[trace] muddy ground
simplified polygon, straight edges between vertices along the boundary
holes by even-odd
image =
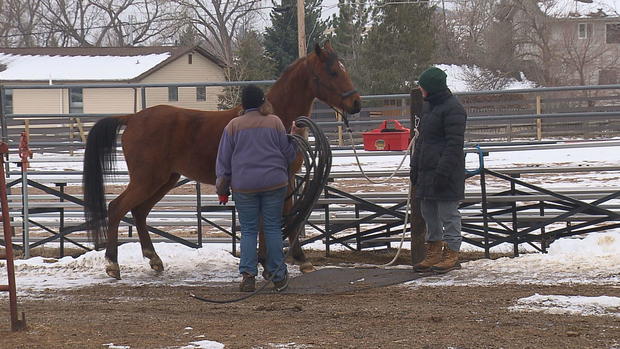
[[[26,313],[28,326],[26,331],[14,333],[9,331],[8,300],[0,299],[0,348],[108,348],[107,344],[112,343],[119,348],[181,348],[193,342],[207,339],[225,344],[227,348],[620,348],[620,318],[595,316],[557,315],[528,312],[512,312],[508,309],[520,298],[539,294],[598,296],[620,296],[620,288],[612,286],[565,285],[549,286],[516,285],[485,287],[427,287],[413,288],[399,285],[341,294],[312,295],[276,294],[270,292],[236,303],[222,305],[203,303],[188,297],[189,292],[210,297],[230,298],[241,295],[236,290],[236,284],[207,284],[198,287],[124,286],[99,286],[67,291],[51,291],[41,296],[19,299],[19,310]],[[345,262],[386,263],[394,254],[385,252],[338,253],[326,258],[323,252],[309,252],[311,260],[317,265],[335,265]],[[409,256],[406,252],[399,262],[407,265]],[[475,255],[465,255],[466,259],[479,258]]]

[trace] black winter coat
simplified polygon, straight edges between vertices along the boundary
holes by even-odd
[[[412,185],[415,185],[415,198],[420,199],[449,200],[460,200],[464,199],[465,175],[464,136],[467,115],[463,106],[448,89],[434,94],[425,98],[419,128],[420,133],[415,145],[414,153],[411,159],[411,175]]]

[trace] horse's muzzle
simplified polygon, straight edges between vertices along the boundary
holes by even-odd
[[[361,102],[359,98],[358,98],[354,100],[352,104],[348,109],[347,107],[347,112],[350,114],[355,114],[360,112],[361,108]]]

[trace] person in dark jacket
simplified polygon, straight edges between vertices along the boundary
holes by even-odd
[[[411,182],[415,187],[415,198],[420,201],[420,209],[427,226],[426,243],[426,258],[414,266],[414,270],[422,272],[432,271],[442,273],[461,267],[458,260],[461,241],[461,217],[458,207],[460,202],[464,197],[465,173],[464,136],[467,115],[463,106],[447,87],[446,80],[446,73],[437,67],[431,67],[420,75],[418,83],[424,99],[424,103],[419,128],[420,133],[411,160]]]
[[[241,229],[241,251],[239,271],[243,278],[240,285],[240,292],[251,292],[255,290],[255,277],[257,273],[257,236],[261,219],[264,232],[267,256],[264,276],[271,277],[277,291],[283,291],[288,286],[288,273],[284,260],[281,225],[283,206],[289,179],[288,168],[298,152],[292,140],[286,133],[284,125],[278,116],[272,114],[272,110],[261,89],[254,85],[249,85],[242,90],[242,105],[245,110],[243,114],[231,120],[225,128],[220,141],[216,163],[216,190],[221,203],[227,203],[231,188],[238,213]],[[292,132],[297,132],[297,128],[293,125]]]

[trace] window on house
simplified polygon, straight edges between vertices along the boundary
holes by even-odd
[[[618,82],[618,73],[616,70],[610,69],[601,69],[599,72],[599,85],[604,85],[617,84]]]
[[[196,101],[206,101],[206,87],[204,86],[197,86],[196,89]]]
[[[192,64],[193,59],[193,55],[192,54],[188,54],[188,64]]]
[[[83,89],[81,88],[70,88],[69,91],[69,113],[83,113]]]
[[[606,25],[606,43],[609,44],[616,44],[620,43],[620,23],[609,23],[607,24]]]
[[[174,86],[175,87],[172,86],[168,87],[168,101],[173,102],[178,101],[178,87]]]
[[[5,115],[6,114],[12,114],[13,112],[13,89],[4,89],[3,110]]]
[[[581,39],[586,39],[588,36],[588,24],[586,23],[578,23],[578,38]]]

